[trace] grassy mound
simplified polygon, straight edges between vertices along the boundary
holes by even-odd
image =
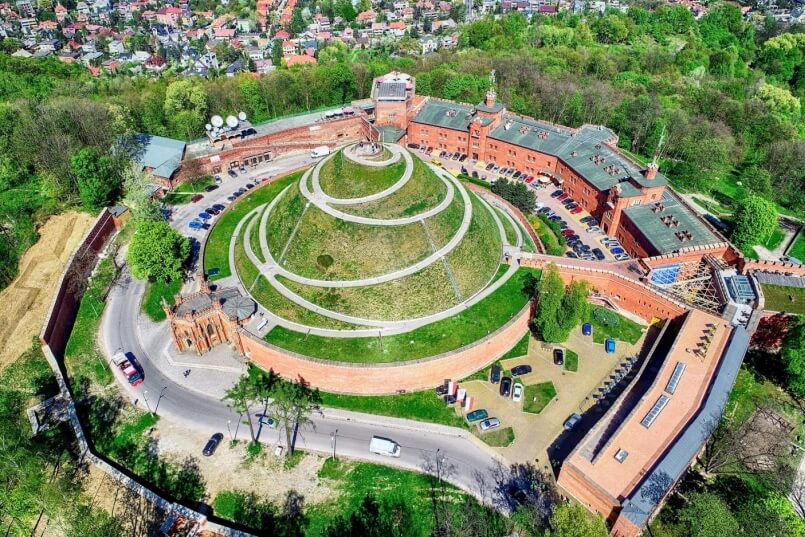
[[[405,169],[405,160],[401,158],[398,162],[386,167],[374,167],[362,165],[349,160],[343,155],[343,151],[340,151],[322,165],[319,177],[320,186],[325,194],[337,198],[353,198],[362,197],[380,192],[388,188],[400,179]]]

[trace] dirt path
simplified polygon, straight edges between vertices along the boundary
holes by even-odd
[[[40,237],[37,243],[28,250],[21,259],[19,276],[11,285],[0,293],[0,340],[3,344],[0,348],[0,370],[15,360],[19,355],[30,347],[32,338],[40,332],[57,284],[67,260],[89,228],[94,220],[92,215],[74,212],[68,212],[51,218],[39,229]]]

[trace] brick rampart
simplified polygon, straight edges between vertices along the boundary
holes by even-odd
[[[434,387],[448,378],[455,379],[463,378],[481,369],[512,348],[527,331],[531,305],[527,305],[508,323],[486,338],[456,351],[424,359],[397,363],[369,364],[336,362],[311,358],[271,345],[250,335],[245,330],[241,331],[243,348],[252,362],[266,370],[270,369],[284,377],[294,379],[301,377],[315,387],[329,392],[369,395],[394,394],[401,390],[412,391]]]
[[[741,258],[740,267],[742,272],[745,273],[751,270],[755,270],[763,272],[771,272],[783,274],[788,274],[796,276],[805,276],[805,265],[797,265],[788,263],[767,261],[757,261]]]
[[[103,209],[91,227],[69,259],[57,287],[42,329],[40,336],[42,343],[50,348],[57,357],[62,357],[74,323],[87,278],[96,265],[97,255],[102,249],[108,240],[116,231],[115,221],[108,209]]]
[[[662,319],[679,316],[687,311],[686,307],[654,291],[638,281],[604,269],[595,269],[572,265],[566,260],[557,257],[555,262],[541,256],[531,256],[525,255],[521,261],[521,266],[544,268],[549,264],[556,264],[563,281],[569,282],[575,279],[587,280],[591,284],[593,291],[609,298],[614,304],[639,316],[649,322],[656,318]]]
[[[678,253],[661,255],[642,259],[641,262],[650,268],[677,263],[685,263],[693,261],[697,261],[708,255],[719,258],[724,258],[728,261],[733,258],[728,254],[732,248],[730,243],[718,243],[681,249]]]

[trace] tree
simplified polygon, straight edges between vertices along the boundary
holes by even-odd
[[[148,279],[152,281],[168,282],[182,277],[182,270],[188,258],[190,251],[190,244],[188,240],[164,221],[145,221],[139,223],[129,246],[127,260],[133,276],[139,279]]]
[[[805,321],[799,321],[789,331],[783,342],[780,355],[787,374],[787,385],[789,390],[799,398],[805,398]],[[805,490],[805,478],[803,478],[803,490]]]
[[[529,188],[525,183],[511,181],[501,178],[494,183],[491,188],[492,192],[498,195],[525,213],[531,213],[534,209],[536,200],[536,196],[533,190]]]
[[[271,400],[269,406],[273,413],[284,428],[286,436],[286,456],[290,457],[294,451],[295,437],[299,426],[309,421],[308,414],[317,407],[321,400],[318,389],[312,389],[306,381],[300,377],[298,381],[287,381],[277,382],[271,392]]]
[[[577,504],[561,503],[554,507],[550,520],[550,531],[546,533],[546,537],[607,537],[609,533],[604,520],[600,515],[590,513],[582,506]]]
[[[533,322],[535,328],[545,342],[560,343],[567,339],[571,330],[577,326],[586,315],[589,308],[587,301],[589,293],[589,284],[585,281],[574,281],[566,288],[555,265],[550,265],[543,273],[539,286],[539,302],[536,315]]]
[[[85,147],[71,157],[71,169],[76,179],[82,204],[85,208],[94,212],[113,203],[120,196],[121,186],[121,177],[118,164],[110,157],[103,154],[98,150],[92,147]]]
[[[182,79],[173,82],[166,88],[163,106],[164,115],[172,126],[174,134],[188,139],[201,134],[208,109],[208,97],[204,87],[194,81],[186,79]]]
[[[754,194],[761,196],[768,199],[772,196],[771,174],[766,170],[755,165],[751,165],[744,169],[740,174],[739,179],[741,183],[746,189]]]
[[[237,383],[226,391],[223,400],[231,403],[233,409],[241,415],[246,415],[252,443],[257,441],[255,434],[250,408],[250,406],[254,401],[256,396],[254,384],[250,375],[246,373],[239,378]]]
[[[778,114],[783,117],[795,121],[799,118],[801,107],[800,100],[795,96],[791,94],[790,90],[769,84],[764,84],[757,90],[757,98],[767,105],[772,113]]]
[[[382,502],[368,493],[363,499],[359,507],[352,512],[335,519],[324,531],[325,537],[350,537],[358,535],[366,537],[414,537],[422,534],[422,528],[411,505],[407,503],[402,496],[392,498]]]
[[[132,163],[122,172],[123,180],[123,188],[124,194],[123,203],[131,212],[135,225],[141,221],[158,220],[161,216],[160,206],[153,197],[153,193],[151,189],[151,179],[136,163]]]
[[[710,493],[696,493],[691,495],[688,503],[679,513],[680,526],[684,529],[684,534],[690,537],[721,537],[738,534],[739,528],[737,522],[725,503],[717,495]]]
[[[739,204],[735,214],[735,222],[731,238],[738,248],[743,249],[765,242],[778,227],[776,207],[769,201],[757,195],[749,195]]]

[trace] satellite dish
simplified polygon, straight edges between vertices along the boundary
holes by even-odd
[[[219,115],[214,115],[211,119],[211,124],[215,127],[219,127],[223,126],[224,122],[223,118]]]
[[[238,116],[237,116],[240,121],[244,121],[248,118],[247,117],[246,113],[241,111],[242,112],[239,112]]]
[[[231,128],[234,128],[238,126],[238,119],[234,116],[231,115],[226,118],[226,125]]]
[[[208,124],[205,125],[205,130],[207,131],[211,131],[213,129],[212,125],[208,123]]]

